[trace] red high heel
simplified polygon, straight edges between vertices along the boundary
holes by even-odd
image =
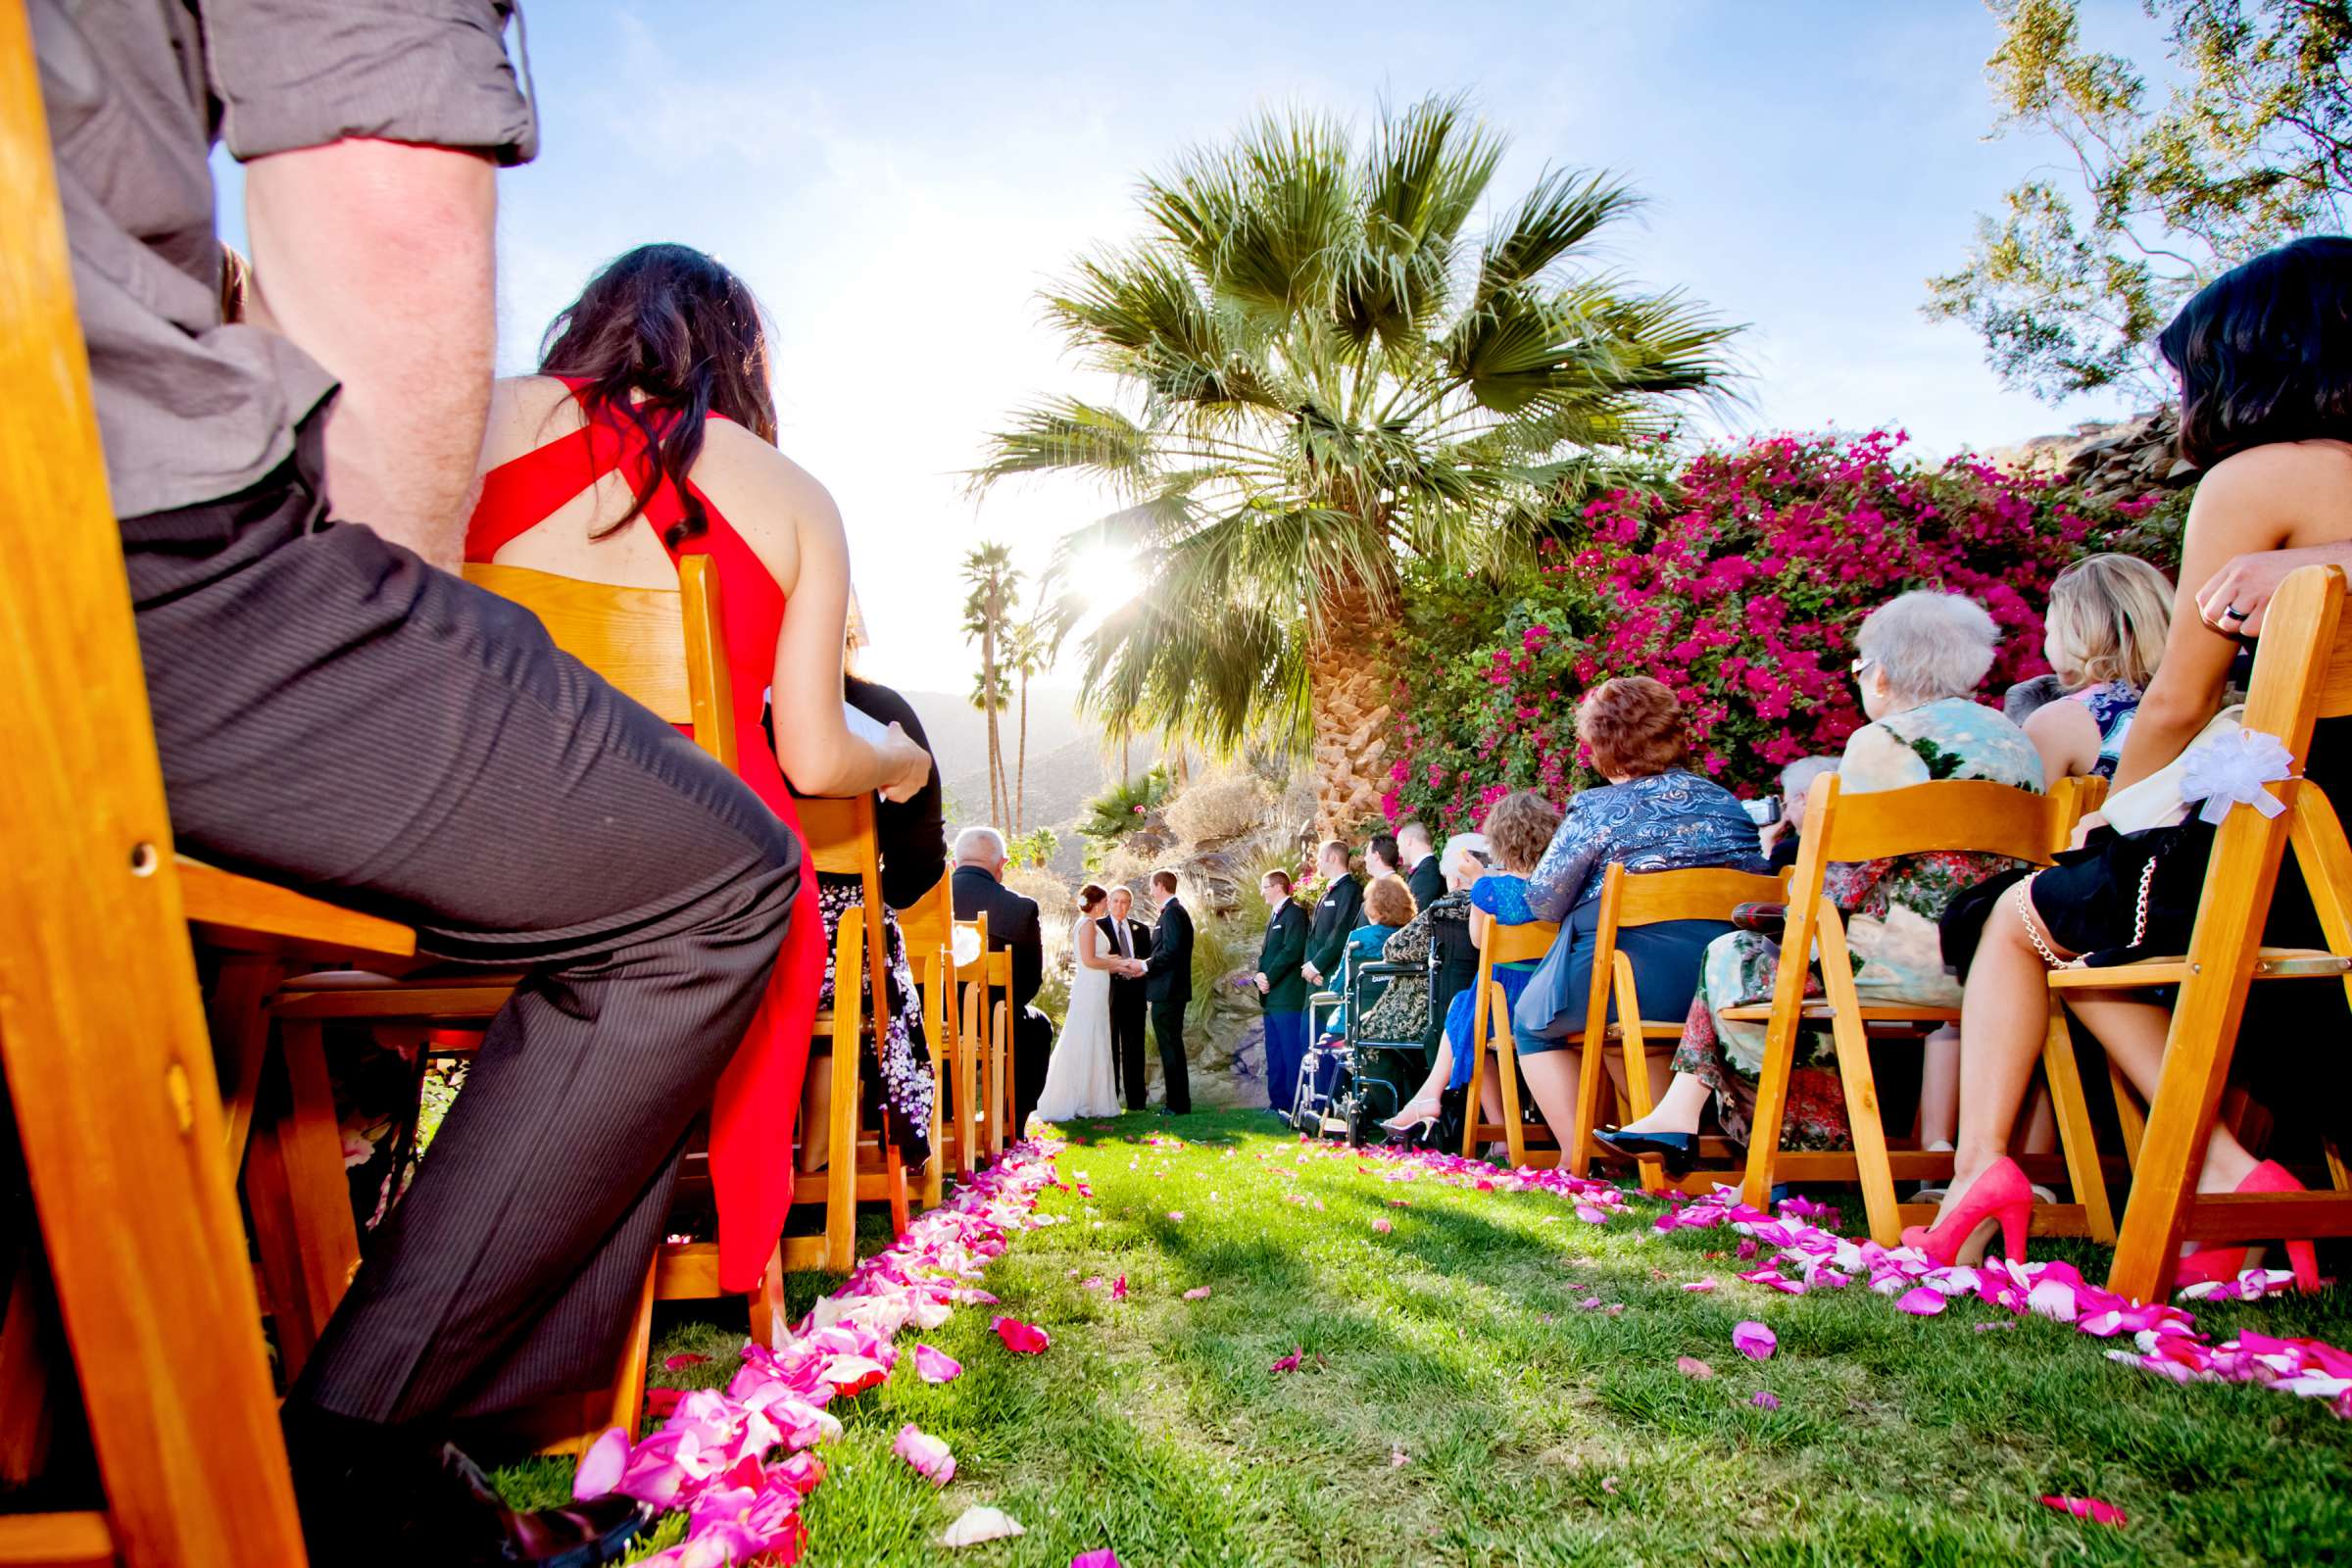
[[[1919,1249],[1943,1267],[1980,1262],[1989,1239],[1989,1222],[1997,1218],[2006,1256],[2022,1262],[2034,1194],[2026,1174],[2012,1159],[2002,1155],[1973,1182],[1962,1199],[1936,1227],[1906,1226],[1901,1237],[1902,1245]]]
[[[2201,1249],[2181,1255],[2176,1271],[2176,1289],[2202,1283],[2228,1282],[2236,1279],[2248,1265],[2251,1248]],[[2242,1193],[2280,1193],[2305,1191],[2302,1185],[2277,1161],[2263,1160],[2233,1190]],[[2298,1291],[2314,1294],[2320,1289],[2314,1242],[2303,1240],[2284,1243]]]

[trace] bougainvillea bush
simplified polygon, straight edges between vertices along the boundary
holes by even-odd
[[[1964,592],[1987,608],[2003,632],[1982,698],[1996,705],[2008,684],[2043,672],[2041,605],[2052,577],[2082,552],[2132,539],[2136,506],[2085,514],[2050,475],[2007,473],[1970,456],[1929,469],[1899,463],[1900,431],[1856,436],[1780,435],[1698,456],[1667,490],[1612,492],[1590,505],[1568,536],[1543,544],[1531,568],[1498,584],[1474,578],[1415,583],[1396,643],[1400,724],[1385,811],[1461,828],[1509,788],[1536,787],[1558,799],[1589,778],[1572,739],[1573,708],[1584,690],[1614,674],[1649,674],[1676,688],[1690,714],[1694,766],[1742,794],[1772,793],[1781,766],[1804,755],[1836,755],[1863,720],[1850,673],[1854,628],[1870,611],[1909,588]]]

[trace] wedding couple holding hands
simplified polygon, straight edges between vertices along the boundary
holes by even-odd
[[[1122,1078],[1129,1110],[1145,1109],[1147,1081],[1143,1029],[1148,1008],[1159,1049],[1168,1112],[1182,1115],[1190,1110],[1188,1074],[1182,1035],[1184,1010],[1191,998],[1192,922],[1178,896],[1175,872],[1155,871],[1148,884],[1157,906],[1157,923],[1149,927],[1131,917],[1133,899],[1129,891],[1087,884],[1079,893],[1080,913],[1071,930],[1073,973],[1063,1033],[1052,1055],[1034,1115],[1049,1123],[1119,1113]]]

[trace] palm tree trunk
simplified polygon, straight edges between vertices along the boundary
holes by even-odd
[[[1308,651],[1311,708],[1312,759],[1316,779],[1319,834],[1344,837],[1380,815],[1380,798],[1388,785],[1388,732],[1393,718],[1392,676],[1385,648],[1378,636],[1373,595],[1362,587],[1347,587],[1335,594],[1322,623],[1322,634]]]
[[[985,701],[983,708],[986,720],[990,782],[990,814],[992,822],[1002,825],[1009,819],[1004,808],[999,726],[996,700],[998,685],[996,651],[996,607],[993,601],[985,607],[983,622],[983,674]]]
[[[1021,668],[1019,682],[1019,706],[1015,788],[1013,811],[1014,829],[1016,836],[1024,831],[1026,741],[1029,672],[1025,663]]]

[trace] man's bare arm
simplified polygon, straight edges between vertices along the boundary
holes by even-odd
[[[489,158],[466,151],[375,140],[352,139],[252,159],[245,172],[248,225],[263,317],[343,382],[327,430],[328,494],[333,516],[365,523],[439,566],[454,567],[462,558],[463,530],[486,419],[495,346],[494,167]]]

